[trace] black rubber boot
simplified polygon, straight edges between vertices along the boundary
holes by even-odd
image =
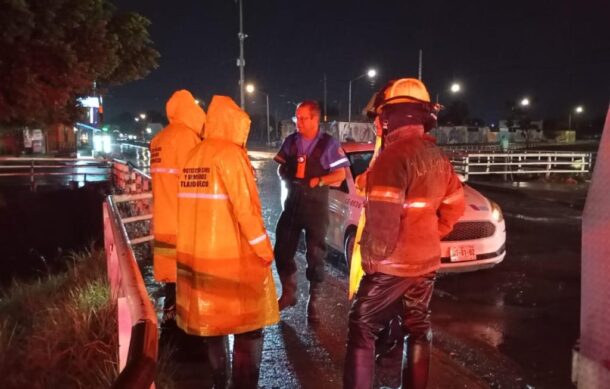
[[[280,280],[282,285],[282,294],[278,301],[279,310],[281,311],[288,307],[296,306],[297,300],[296,292],[297,290],[297,285],[296,274],[293,274],[289,276],[280,276]]]
[[[235,335],[235,339],[233,355],[233,370],[232,380],[233,382],[232,389],[256,389],[258,383],[262,353],[263,337],[262,330],[258,330],[242,334]]]
[[[228,337],[224,336],[218,336],[214,337],[210,337],[206,339],[207,355],[212,371],[213,383],[213,389],[227,389],[229,386],[229,360],[227,356],[229,351],[228,342]]]
[[[164,286],[164,293],[165,295],[163,309],[163,313],[160,326],[162,330],[175,330],[177,327],[175,319],[176,313],[176,283],[166,283]]]
[[[320,322],[320,315],[319,308],[321,297],[321,283],[317,282],[310,282],[309,289],[309,297],[307,305],[307,318],[308,322],[312,324],[316,324]]]
[[[374,351],[360,348],[354,348],[348,345],[344,370],[343,389],[369,389],[373,388],[373,384],[375,371],[375,358]]]
[[[401,388],[406,389],[425,389],[427,385],[429,372],[430,350],[430,343],[410,342],[407,337],[405,341],[406,356],[403,356],[402,377],[402,383]]]

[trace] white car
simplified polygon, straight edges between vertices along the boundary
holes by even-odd
[[[441,241],[441,271],[447,272],[466,271],[471,271],[494,266],[504,259],[506,252],[505,246],[506,236],[505,224],[500,207],[469,186],[464,184],[466,207],[465,213],[455,225],[453,231]],[[343,143],[342,147],[350,161],[351,166],[348,170],[346,179],[339,187],[330,189],[329,202],[329,228],[326,239],[329,246],[333,249],[343,253],[349,267],[356,229],[363,207],[364,198],[356,193],[354,178],[361,174],[368,168],[374,149],[374,145],[365,143]]]

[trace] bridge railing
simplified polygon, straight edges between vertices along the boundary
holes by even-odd
[[[453,151],[447,153],[456,171],[467,178],[474,175],[495,175],[502,174],[506,175],[519,174],[542,175],[550,176],[552,174],[582,174],[587,173],[591,170],[593,153],[573,152],[523,152],[493,153],[469,152]]]
[[[58,178],[64,180],[88,182],[89,181],[105,181],[109,179],[112,165],[110,161],[90,158],[33,158],[11,157],[0,157],[0,178],[13,178],[18,180],[18,184],[28,183],[33,192],[38,185],[44,181],[51,181]]]
[[[130,223],[144,222],[151,220],[150,205],[152,194],[146,191],[150,188],[150,177],[122,161],[113,162],[113,179],[117,190],[122,193],[108,196],[104,204],[104,233],[108,274],[113,298],[117,301],[118,313],[119,362],[120,374],[113,388],[154,388],[154,379],[157,365],[158,345],[158,326],[156,313],[146,288],[133,246],[153,240],[148,227],[144,230],[131,228]]]

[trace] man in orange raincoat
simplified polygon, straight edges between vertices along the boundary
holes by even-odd
[[[214,96],[209,107],[205,140],[189,153],[188,159],[181,172],[178,197],[178,229],[177,252],[178,271],[177,288],[177,325],[189,334],[203,337],[212,369],[215,387],[224,388],[228,381],[226,346],[226,335],[235,334],[232,376],[234,388],[257,388],[263,340],[262,328],[280,321],[275,288],[270,267],[274,257],[271,244],[263,222],[260,203],[253,172],[245,147],[251,120],[229,97]]]
[[[186,90],[179,90],[172,95],[166,104],[166,113],[170,124],[157,134],[150,143],[153,199],[154,261],[153,267],[155,280],[165,283],[165,296],[163,322],[165,327],[174,325],[175,307],[176,253],[177,205],[178,182],[180,169],[184,164],[189,151],[199,143],[202,129],[205,122],[205,111],[198,105],[190,92]]]

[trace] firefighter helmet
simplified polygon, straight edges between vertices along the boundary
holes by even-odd
[[[386,120],[392,110],[391,116],[395,116],[395,112],[408,110],[408,121],[421,121],[424,125],[427,131],[436,126],[436,117],[438,112],[442,107],[439,105],[431,102],[429,94],[423,82],[418,79],[412,78],[402,78],[389,82],[378,92],[372,98],[366,108],[369,117],[374,117],[381,114],[385,107],[392,105],[392,109],[386,109]],[[394,124],[404,124],[405,118],[396,117],[398,121]]]
[[[413,78],[404,78],[391,81],[378,93],[378,98],[374,107],[377,114],[386,105],[400,103],[419,103],[430,104],[430,99],[429,94],[424,84],[420,80]]]

